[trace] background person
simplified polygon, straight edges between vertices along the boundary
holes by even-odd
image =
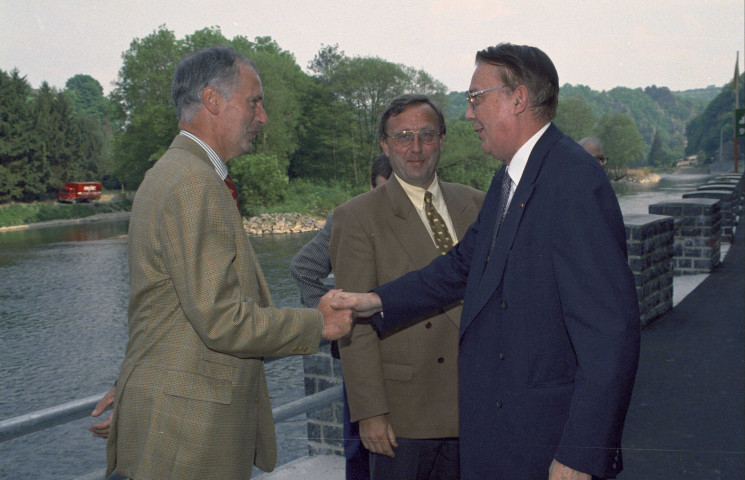
[[[603,146],[602,142],[599,138],[595,137],[585,137],[578,142],[583,148],[599,162],[602,167],[607,163],[607,158],[603,150]]]

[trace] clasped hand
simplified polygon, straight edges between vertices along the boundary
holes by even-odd
[[[335,289],[328,292],[321,298],[317,309],[322,313],[324,321],[324,326],[322,336],[327,340],[335,340],[344,336],[350,332],[354,316],[352,310],[348,308],[331,308],[332,299],[342,291]]]
[[[330,306],[335,310],[350,309],[354,311],[355,316],[364,317],[370,317],[375,314],[382,311],[382,303],[380,298],[375,292],[363,293],[354,293],[338,290],[334,296]]]

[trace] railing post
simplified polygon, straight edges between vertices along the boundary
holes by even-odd
[[[309,455],[344,455],[343,444],[343,405],[342,401],[337,401],[307,414],[307,423],[309,450]],[[336,385],[341,385],[342,381],[341,364],[339,360],[332,357],[330,351],[330,344],[325,344],[319,348],[318,354],[303,357],[303,361],[305,380],[305,396],[311,395],[320,392]]]
[[[646,326],[672,308],[673,298],[673,275],[674,221],[672,217],[656,215],[633,214],[624,216],[626,232],[628,255],[628,262],[633,274],[635,283],[642,327]]]

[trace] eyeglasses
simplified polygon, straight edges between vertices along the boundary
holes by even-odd
[[[420,143],[426,145],[430,145],[436,142],[440,137],[440,133],[432,129],[424,129],[416,131],[408,130],[403,130],[396,134],[389,136],[397,146],[402,147],[410,146],[414,140],[414,136],[418,137]]]
[[[601,165],[605,165],[607,163],[608,159],[608,157],[603,155],[598,155],[594,157]]]
[[[501,89],[509,86],[505,84],[503,85],[486,89],[474,92],[467,91],[465,94],[467,100],[473,108],[476,104],[476,99],[480,96],[488,92]]]

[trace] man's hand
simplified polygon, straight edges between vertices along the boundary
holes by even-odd
[[[381,415],[359,421],[359,427],[360,437],[365,448],[373,453],[385,455],[395,459],[395,455],[393,448],[398,446],[395,433],[386,415]]]
[[[549,470],[549,480],[591,480],[591,475],[574,470],[560,463],[555,458],[551,464]]]
[[[91,414],[92,417],[98,417],[109,407],[113,406],[116,389],[115,386],[103,396],[94,409]],[[111,413],[105,421],[91,425],[89,429],[95,437],[106,439],[109,434],[112,414]]]
[[[352,311],[349,309],[333,309],[330,305],[333,297],[338,294],[342,290],[331,290],[321,298],[317,309],[323,314],[324,322],[322,337],[328,340],[336,340],[346,335],[350,332],[352,325]]]
[[[377,313],[382,311],[382,302],[379,296],[375,292],[363,293],[353,293],[340,291],[332,300],[331,307],[335,309],[343,309],[350,308],[355,311],[356,316],[365,317],[369,317]]]

